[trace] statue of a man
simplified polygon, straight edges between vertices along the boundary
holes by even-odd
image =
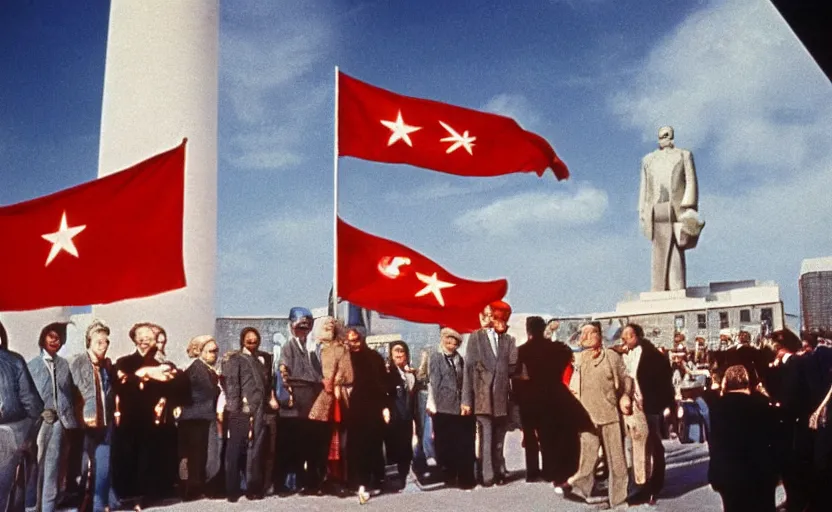
[[[645,156],[642,161],[640,190],[638,211],[641,228],[646,237],[653,242],[651,291],[677,290],[686,288],[686,271],[684,251],[695,247],[701,230],[704,224],[698,217],[698,188],[693,156],[690,151],[674,147],[674,129],[667,125],[658,130],[658,149]]]

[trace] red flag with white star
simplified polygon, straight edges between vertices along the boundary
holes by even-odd
[[[505,296],[508,285],[505,279],[483,282],[459,278],[425,256],[399,243],[364,232],[348,224],[339,218],[337,230],[338,244],[338,297],[367,309],[413,322],[430,323],[451,327],[461,332],[470,332],[480,328],[479,314],[488,304]]]
[[[184,171],[186,141],[179,146],[117,173],[42,197],[0,208],[0,311],[15,311],[57,306],[79,306],[110,303],[129,298],[145,297],[186,286],[183,258]]]
[[[508,117],[483,112],[430,100],[404,96],[363,82],[339,72],[338,80],[338,155],[389,163],[402,163],[457,175],[485,177],[524,172],[535,172],[540,176],[550,167],[560,181],[569,177],[568,168],[545,139],[534,133],[525,130],[514,120]]]

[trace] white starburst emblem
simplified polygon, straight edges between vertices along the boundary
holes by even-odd
[[[474,145],[473,143],[477,138],[469,135],[469,131],[465,130],[461,136],[456,130],[455,130],[447,124],[442,121],[439,121],[440,124],[451,136],[440,139],[441,142],[454,142],[446,151],[447,155],[462,147],[471,155],[473,155],[472,148]]]

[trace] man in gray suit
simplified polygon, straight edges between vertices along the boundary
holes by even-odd
[[[476,417],[480,437],[478,461],[481,472],[483,486],[506,483],[506,476],[503,471],[504,464],[503,445],[508,424],[510,379],[514,373],[518,355],[515,338],[507,334],[507,322],[511,313],[511,307],[503,301],[497,301],[489,305],[491,316],[490,327],[485,327],[471,334],[467,342],[462,402],[463,414],[473,413]]]
[[[28,368],[40,396],[44,403],[43,421],[38,436],[37,508],[39,512],[53,512],[56,508],[60,484],[62,452],[66,430],[79,427],[74,408],[74,386],[68,361],[57,354],[66,340],[66,323],[51,323],[42,329],[39,339],[40,354],[29,361]]]
[[[222,367],[222,385],[226,396],[225,413],[225,422],[228,434],[225,457],[226,465],[226,492],[228,501],[233,503],[238,501],[241,493],[240,482],[240,459],[246,459],[245,471],[246,495],[249,500],[258,500],[264,497],[264,483],[263,479],[264,465],[264,410],[268,405],[271,387],[268,381],[269,371],[256,356],[261,342],[260,332],[252,327],[245,327],[240,333],[240,350],[225,355]]]

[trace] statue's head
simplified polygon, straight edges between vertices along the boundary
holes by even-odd
[[[674,129],[670,126],[662,126],[658,131],[658,144],[661,149],[670,148],[674,147]]]

